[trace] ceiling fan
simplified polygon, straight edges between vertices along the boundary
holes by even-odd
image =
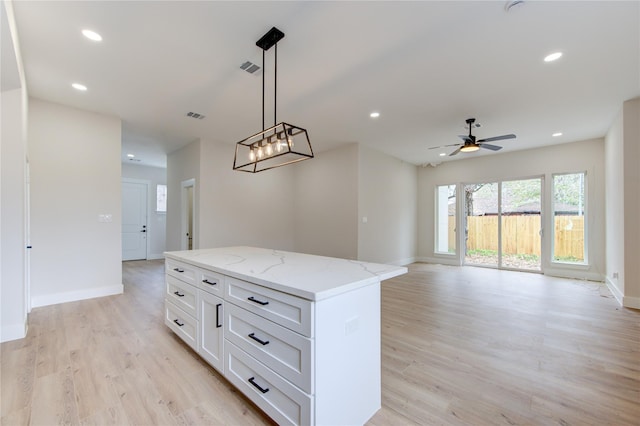
[[[466,122],[469,128],[469,135],[458,135],[463,141],[463,143],[446,145],[442,146],[429,148],[430,149],[437,149],[446,147],[459,146],[459,148],[452,152],[449,156],[453,156],[461,152],[474,152],[481,148],[497,151],[503,147],[486,143],[496,141],[516,138],[516,134],[509,134],[476,140],[476,136],[471,133],[475,118],[468,118]]]

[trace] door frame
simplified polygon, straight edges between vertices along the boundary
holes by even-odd
[[[146,248],[145,259],[149,259],[150,247],[150,241],[152,232],[149,223],[149,216],[150,208],[152,208],[150,190],[151,182],[150,180],[131,178],[121,177],[121,183],[127,183],[142,184],[146,186],[146,225]],[[122,240],[121,242],[121,253],[122,251]],[[122,229],[120,232],[122,233]],[[122,200],[122,193],[121,198]]]
[[[196,178],[191,178],[181,182],[181,231],[180,242],[181,250],[188,250],[188,239],[187,235],[188,227],[188,188],[192,188],[191,218],[192,222],[192,249],[197,248],[195,235],[197,234],[196,229]]]
[[[547,236],[545,231],[546,219],[545,209],[547,192],[545,185],[545,175],[533,175],[529,176],[511,178],[487,179],[486,183],[496,183],[498,187],[498,234],[497,238],[498,248],[498,262],[495,269],[537,273],[544,274],[545,264],[544,260],[548,254],[549,247],[546,243]],[[524,269],[505,267],[502,264],[502,184],[506,182],[533,179],[540,179],[540,238],[540,270]],[[466,255],[467,243],[466,236],[467,216],[466,207],[463,195],[457,198],[457,210],[463,213],[458,216],[456,225],[458,229],[464,229],[465,232],[458,233],[456,242],[461,248],[458,252],[458,260],[460,265],[479,267],[495,268],[489,265],[471,264],[466,263]],[[458,186],[456,190],[463,194],[465,186],[480,182],[461,182]]]

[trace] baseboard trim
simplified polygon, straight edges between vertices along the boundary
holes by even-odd
[[[568,270],[564,270],[552,268],[546,268],[543,272],[544,276],[545,275],[562,278],[575,279],[581,279],[591,281],[600,282],[604,282],[605,278],[602,274],[594,272],[566,269]]]
[[[640,309],[640,298],[638,297],[623,296],[622,302],[623,300],[622,306],[626,307],[627,308]]]
[[[122,294],[124,288],[122,284],[117,285],[107,286],[69,292],[51,294],[32,297],[32,307],[39,307],[64,303],[113,295]]]
[[[614,297],[618,302],[621,306],[624,306],[623,302],[624,296],[611,280],[609,277],[605,277],[605,282],[608,288]]]
[[[439,264],[453,266],[462,266],[458,263],[457,258],[441,257],[419,257],[415,259],[418,262],[434,264]]]
[[[412,258],[408,258],[391,262],[384,262],[387,263],[397,266],[406,266],[408,265],[416,262],[416,258],[414,257],[410,257]]]
[[[0,333],[0,342],[6,342],[21,339],[26,337],[28,328],[26,320],[24,324],[20,324],[2,325]]]
[[[147,260],[151,260],[164,259],[164,257],[163,253],[155,253],[147,256]]]

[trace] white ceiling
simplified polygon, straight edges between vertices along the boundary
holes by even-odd
[[[261,50],[254,44],[273,25],[287,36],[278,44],[278,119],[306,128],[317,152],[355,141],[416,165],[505,152],[604,136],[624,101],[640,95],[640,1],[528,1],[506,12],[507,1],[429,2],[182,2],[176,1],[109,2],[13,1],[29,95],[65,105],[121,117],[123,123],[123,162],[127,153],[137,154],[141,164],[164,166],[165,155],[201,137],[231,144],[261,130],[261,77],[249,74],[238,67],[247,60],[261,64]],[[465,119],[474,116],[483,126],[473,131],[478,138],[515,133],[518,139],[498,142],[504,149],[498,153],[483,150],[453,157],[439,157],[440,151],[450,153],[456,148],[429,150],[428,148],[460,142],[456,135],[465,133]],[[267,52],[267,123],[272,124],[273,49]],[[81,29],[89,28],[103,35],[103,42],[95,43],[81,36]],[[563,58],[553,63],[543,63],[543,56],[562,50]],[[84,93],[71,89],[71,83],[80,81],[90,89]],[[185,117],[190,110],[207,116],[203,121]],[[369,119],[369,112],[380,111],[380,119]],[[563,137],[551,138],[553,132],[563,132]]]

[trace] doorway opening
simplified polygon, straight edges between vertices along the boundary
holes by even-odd
[[[195,202],[196,198],[195,189],[195,179],[189,179],[182,182],[181,189],[181,221],[182,225],[181,234],[181,250],[194,250],[195,218]]]

